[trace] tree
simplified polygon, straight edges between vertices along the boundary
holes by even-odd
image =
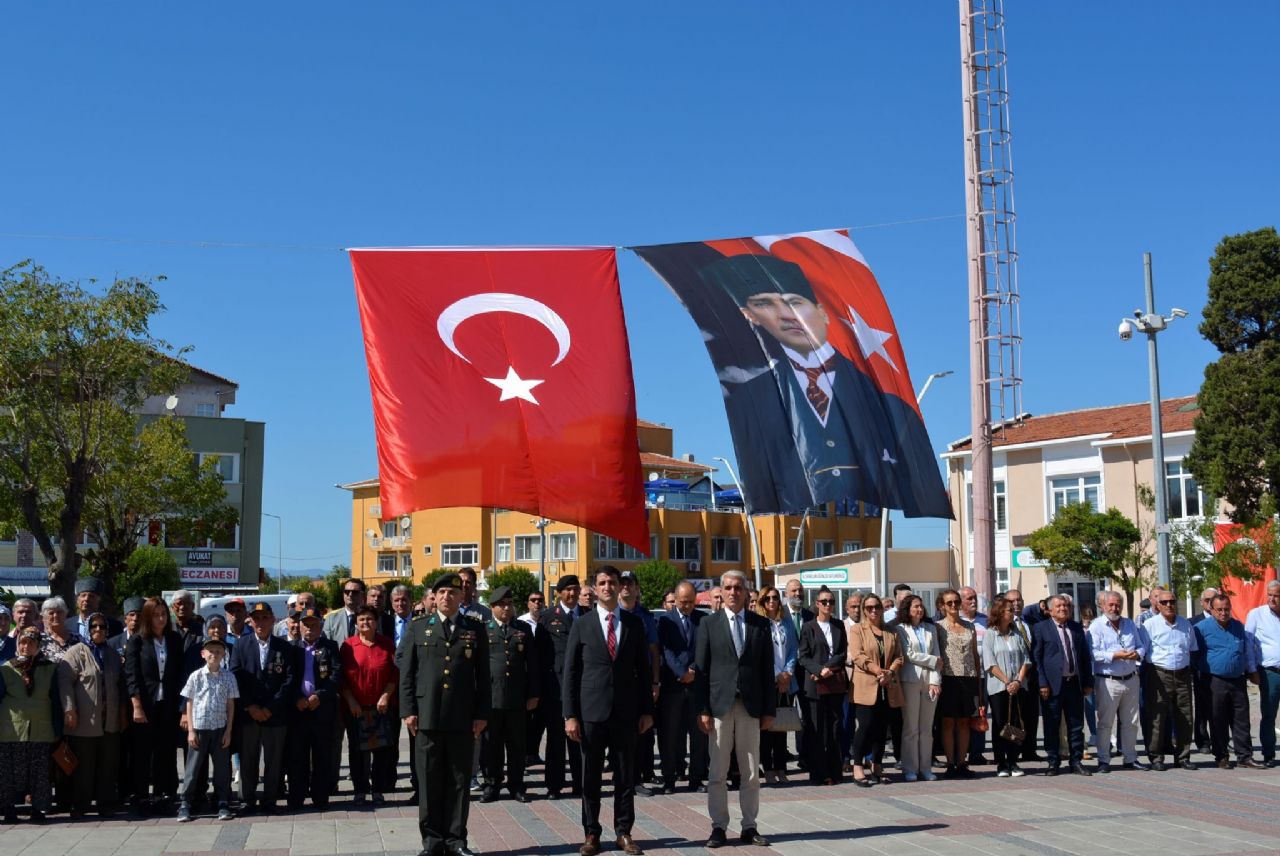
[[[517,614],[521,614],[529,595],[538,590],[538,584],[536,576],[527,568],[521,566],[509,565],[488,576],[487,580],[490,592],[500,586],[510,587],[513,603],[518,607]]]
[[[1208,494],[1228,500],[1232,520],[1254,528],[1262,522],[1261,501],[1265,495],[1275,500],[1280,489],[1280,234],[1272,227],[1223,238],[1209,262],[1208,299],[1200,332],[1223,356],[1207,366],[1197,398],[1200,412],[1195,421],[1196,436],[1184,464]]]
[[[318,601],[323,608],[330,610],[343,607],[343,600],[341,591],[345,580],[351,578],[351,570],[349,566],[342,564],[334,564],[322,580],[317,596]]]
[[[652,559],[635,566],[634,570],[639,585],[642,603],[651,610],[660,610],[666,593],[684,580],[684,576],[675,566],[664,560]]]
[[[1144,566],[1135,561],[1134,549],[1141,543],[1142,534],[1136,525],[1115,508],[1098,513],[1087,503],[1069,504],[1059,510],[1051,523],[1027,535],[1026,543],[1037,557],[1047,562],[1055,572],[1064,572],[1115,583],[1126,593],[1129,613],[1133,615],[1133,595],[1137,589],[1148,582]]]
[[[184,354],[150,332],[150,319],[164,308],[150,283],[136,278],[118,279],[100,295],[52,277],[42,268],[27,261],[0,272],[0,439],[0,527],[7,535],[20,527],[29,531],[49,568],[50,589],[70,602],[80,561],[76,546],[93,480],[107,469],[122,437],[133,437],[137,426],[131,417],[149,396],[171,394],[187,375],[190,368],[172,357]]]
[[[158,546],[146,545],[138,548],[131,553],[116,578],[115,583],[116,594],[121,600],[133,596],[151,597],[158,596],[164,591],[172,591],[181,587],[180,576],[176,560],[164,549]]]
[[[233,528],[238,521],[238,512],[227,503],[224,484],[213,457],[197,466],[187,442],[184,422],[168,416],[144,424],[130,437],[130,424],[109,432],[103,444],[111,443],[103,456],[106,463],[99,475],[89,483],[83,518],[86,535],[96,546],[84,554],[110,593],[129,556],[145,538],[152,522],[163,518],[168,536],[177,544],[201,544]],[[136,424],[132,414],[118,414],[132,424]]]

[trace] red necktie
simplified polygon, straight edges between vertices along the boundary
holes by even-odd
[[[611,659],[616,659],[617,642],[615,628],[615,614],[609,613],[607,617],[607,648]]]
[[[823,376],[829,374],[834,370],[837,358],[833,356],[817,367],[807,367],[800,364],[793,359],[789,361],[795,370],[804,374],[807,379],[806,395],[809,401],[821,419],[825,421],[830,399],[828,395],[818,384],[818,379]]]

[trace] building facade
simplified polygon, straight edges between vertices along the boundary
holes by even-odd
[[[1168,520],[1190,522],[1215,513],[1182,463],[1194,440],[1193,422],[1199,411],[1194,396],[1162,401],[1164,460],[1154,467],[1149,403],[1087,409],[1040,416],[1028,416],[995,432],[993,450],[996,532],[996,591],[1019,588],[1028,604],[1056,593],[1072,594],[1078,602],[1091,603],[1104,582],[1051,572],[1024,544],[1027,534],[1051,522],[1056,511],[1069,503],[1087,502],[1099,511],[1114,507],[1136,522],[1154,527],[1154,515],[1139,503],[1138,485],[1153,486],[1157,475],[1165,480]],[[949,533],[949,545],[961,581],[971,584],[973,559],[972,516],[972,462],[969,437],[953,442],[942,456],[946,462],[954,516]]]
[[[731,569],[753,572],[750,536],[740,502],[713,482],[714,468],[673,454],[673,431],[669,427],[641,420],[637,427],[645,484],[636,487],[644,490],[650,531],[648,554],[584,528],[556,521],[543,522],[528,513],[478,507],[427,509],[397,519],[383,516],[377,478],[339,486],[352,494],[352,574],[370,582],[395,582],[397,578],[417,580],[438,569],[469,566],[480,570],[518,564],[542,575],[547,588],[566,573],[586,578],[596,565],[612,564],[625,569],[653,557],[669,561],[692,579],[714,578]],[[817,558],[879,545],[878,509],[827,505],[804,516],[753,516],[764,582],[772,581],[766,566],[784,563],[794,558]]]

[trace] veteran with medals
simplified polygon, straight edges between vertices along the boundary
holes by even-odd
[[[416,744],[415,760],[420,787],[418,816],[424,856],[474,856],[466,843],[470,780],[475,739],[485,728],[490,715],[491,697],[488,635],[484,624],[459,613],[463,584],[457,573],[441,576],[433,585],[437,610],[431,617],[415,619],[402,636],[398,652],[400,709],[406,729]]]

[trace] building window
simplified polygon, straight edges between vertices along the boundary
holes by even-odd
[[[615,539],[600,535],[596,535],[595,559],[638,560],[645,558],[642,553],[634,548]],[[651,550],[656,550],[655,536],[651,536]]]
[[[993,484],[993,501],[996,531],[1003,532],[1007,531],[1007,503],[1006,484],[1004,480],[995,480]],[[973,516],[972,483],[967,485],[967,523],[969,532],[973,532]]]
[[[473,543],[465,544],[441,544],[440,565],[449,567],[472,566],[479,564],[478,544]]]
[[[542,557],[541,536],[535,535],[515,536],[515,561],[540,561]]]
[[[556,561],[576,561],[576,533],[554,533],[548,536],[549,544],[550,559]]]
[[[842,544],[842,552],[854,552],[863,549],[863,543],[859,540],[845,540]]]
[[[834,541],[830,540],[815,540],[813,545],[814,549],[814,558],[822,558],[833,555],[835,551],[834,546]]]
[[[395,554],[388,553],[378,555],[378,563],[377,567],[378,573],[385,574],[394,574],[397,569],[397,558]]]
[[[736,537],[712,537],[712,561],[719,562],[741,562],[741,554],[740,539]]]
[[[668,537],[669,560],[675,561],[691,560],[695,561],[701,559],[700,545],[702,540],[696,535],[673,535]]]
[[[218,417],[217,405],[211,403],[196,403],[195,414],[198,417]]]
[[[203,452],[196,455],[197,465],[203,465],[206,461],[215,460],[214,466],[221,476],[224,483],[236,483],[240,482],[239,465],[239,455],[232,453],[215,453]]]
[[[1204,504],[1202,494],[1192,474],[1184,469],[1182,462],[1166,462],[1165,467],[1167,514],[1168,519],[1179,519],[1202,516]]]
[[[1010,584],[1010,579],[1009,568],[995,567],[995,587],[997,592],[1005,592],[1009,590]]]
[[[797,551],[798,540],[789,540],[787,543],[786,555],[783,562],[797,561],[806,559],[802,545]]]
[[[496,543],[496,562],[509,562],[512,560],[511,553],[511,542],[510,538],[499,538]]]
[[[398,536],[398,520],[389,520],[382,523],[382,538],[394,538]]]
[[[1057,477],[1050,479],[1052,497],[1052,513],[1054,517],[1066,505],[1073,504],[1088,503],[1095,512],[1099,510],[1099,494],[1101,482],[1100,474]]]
[[[400,554],[400,570],[402,576],[411,576],[412,572],[412,554],[407,552]]]

